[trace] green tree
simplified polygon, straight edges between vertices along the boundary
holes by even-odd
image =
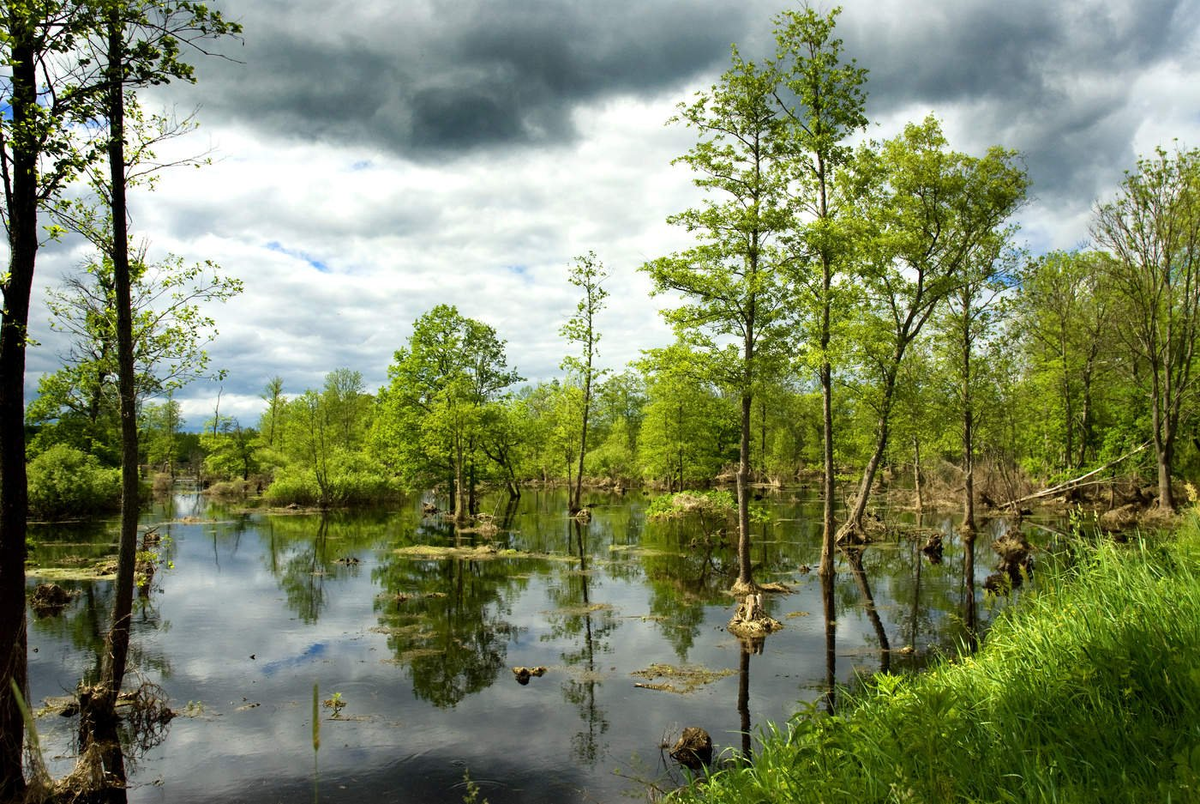
[[[500,399],[501,392],[522,379],[508,367],[503,342],[489,325],[461,316],[454,306],[440,305],[416,320],[408,346],[398,350],[388,371],[390,384],[380,391],[376,425],[371,440],[383,463],[398,475],[409,488],[421,488],[449,479],[455,516],[462,520],[470,515],[474,483],[472,477],[482,452],[482,433],[488,421],[486,408]]]
[[[699,92],[694,102],[681,104],[675,120],[697,130],[698,143],[679,159],[696,173],[694,183],[708,194],[703,206],[687,210],[668,219],[696,236],[700,243],[691,249],[652,261],[642,268],[651,275],[656,293],[675,291],[686,301],[663,314],[679,333],[686,333],[712,355],[723,385],[741,398],[741,433],[737,479],[739,510],[739,576],[734,590],[753,589],[750,547],[749,496],[751,414],[756,386],[775,371],[789,334],[787,297],[781,272],[778,238],[791,227],[786,174],[781,152],[783,125],[775,99],[780,77],[771,66],[763,67],[743,60],[733,48],[732,66],[708,92]]]
[[[1057,403],[1049,407],[1052,418],[1035,429],[1044,433],[1049,426],[1051,437],[1045,440],[1058,448],[1053,455],[1047,455],[1039,462],[1057,472],[1082,466],[1096,449],[1096,383],[1107,362],[1102,356],[1106,345],[1115,346],[1108,322],[1114,310],[1105,278],[1109,273],[1106,263],[1111,257],[1101,252],[1055,251],[1027,262],[1022,272],[1018,302],[1019,324],[1029,358],[1027,379]]]
[[[578,256],[568,275],[570,283],[581,290],[583,295],[578,303],[576,312],[562,328],[559,333],[572,343],[579,344],[582,354],[578,356],[570,355],[563,359],[562,367],[572,374],[577,375],[582,386],[580,441],[578,471],[569,506],[572,515],[579,511],[585,458],[587,451],[589,416],[591,412],[593,385],[605,372],[595,368],[595,361],[600,334],[595,327],[595,319],[604,306],[608,293],[602,286],[609,273],[593,252]]]
[[[143,405],[141,411],[141,426],[144,434],[140,441],[144,446],[146,464],[159,467],[174,477],[179,456],[179,434],[183,421],[179,405],[169,393],[162,403]]]
[[[985,412],[980,402],[988,377],[983,358],[987,344],[996,333],[1005,291],[1013,284],[1012,254],[1001,254],[1007,239],[1002,232],[991,241],[981,243],[964,267],[962,281],[948,296],[939,324],[946,356],[947,376],[953,380],[955,405],[961,421],[961,458],[964,484],[963,499],[963,529],[968,538],[973,538],[976,531],[975,512],[975,466],[977,442],[976,434]]]
[[[44,444],[61,436],[83,449],[85,440],[98,455],[117,454],[120,445],[105,442],[114,435],[118,417],[114,275],[111,258],[90,261],[81,275],[69,277],[60,288],[47,294],[52,328],[70,336],[70,350],[61,356],[63,367],[39,379],[39,396],[30,406],[26,417],[31,424],[49,428],[37,439]],[[205,347],[217,334],[214,319],[203,311],[206,304],[226,301],[243,291],[241,280],[223,275],[218,266],[208,261],[188,266],[176,255],[154,263],[146,262],[144,250],[139,249],[130,265],[136,397],[139,405],[148,398],[172,393],[193,380],[209,374],[210,359]],[[75,223],[89,227],[95,222],[90,210],[71,217]],[[88,229],[103,240],[100,230]]]
[[[136,88],[181,80],[194,81],[194,68],[184,60],[181,45],[192,44],[199,53],[202,40],[238,33],[241,29],[204,5],[183,0],[104,0],[88,6],[91,16],[90,54],[97,66],[94,87],[95,115],[105,123],[97,138],[107,150],[107,175],[93,174],[92,186],[111,212],[105,238],[92,236],[92,241],[112,263],[117,373],[122,437],[122,505],[120,547],[113,616],[100,683],[102,691],[96,700],[98,714],[94,723],[108,723],[123,679],[128,652],[136,547],[136,529],[140,511],[138,465],[137,384],[133,295],[134,273],[129,247],[127,190],[140,165],[144,167],[152,154],[142,148],[127,149],[127,101]],[[105,758],[106,769],[123,782],[124,771],[119,754]],[[103,743],[108,735],[94,735]]]
[[[641,364],[647,375],[647,403],[639,440],[638,460],[644,477],[666,485],[672,492],[709,484],[735,456],[739,435],[738,413],[731,401],[722,396],[704,367],[705,357],[681,340],[663,350],[652,350]]]
[[[906,352],[938,308],[966,282],[968,268],[994,240],[997,230],[1025,197],[1026,177],[1016,163],[1016,153],[993,147],[982,159],[951,151],[936,119],[930,116],[920,124],[908,124],[901,135],[883,143],[862,147],[856,159],[854,180],[865,190],[861,197],[863,276],[873,312],[861,318],[859,340],[864,368],[874,377],[874,389],[867,400],[876,413],[876,438],[846,522],[838,532],[839,543],[862,540],[863,518],[877,471],[887,449],[898,373]]]
[[[817,371],[822,393],[823,540],[820,574],[832,575],[835,531],[834,510],[835,493],[833,371],[835,330],[849,311],[846,287],[854,288],[850,280],[853,239],[844,219],[855,212],[838,191],[847,185],[838,181],[853,151],[846,141],[856,132],[865,129],[866,71],[844,57],[842,41],[833,35],[840,7],[823,16],[807,5],[802,10],[783,12],[776,21],[777,60],[790,98],[781,104],[786,114],[789,165],[797,183],[795,229],[791,242],[795,257],[789,270],[803,310],[803,343],[809,344],[807,359]]]
[[[59,194],[95,153],[72,143],[72,125],[91,116],[71,87],[76,84],[74,46],[85,25],[78,4],[69,0],[29,0],[5,3],[0,10],[0,53],[9,75],[0,92],[0,104],[7,112],[0,116],[0,174],[4,187],[3,221],[8,241],[8,267],[0,279],[4,305],[0,317],[0,800],[15,800],[24,794],[22,759],[24,724],[12,687],[25,688],[26,667],[25,592],[26,526],[28,503],[24,417],[25,356],[30,301],[39,241],[39,207]]]
[[[1123,308],[1119,332],[1141,368],[1140,378],[1150,406],[1152,437],[1155,448],[1160,509],[1175,511],[1171,479],[1180,424],[1193,390],[1197,343],[1200,331],[1200,150],[1178,150],[1172,154],[1160,148],[1150,157],[1139,160],[1136,171],[1128,173],[1115,200],[1097,207],[1092,226],[1092,238],[1114,256],[1106,275]]]

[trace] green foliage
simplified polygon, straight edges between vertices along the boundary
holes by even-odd
[[[503,427],[503,415],[495,408],[504,390],[521,379],[507,364],[503,343],[491,326],[460,315],[454,306],[440,305],[416,320],[408,346],[398,350],[388,371],[389,383],[380,393],[371,441],[375,456],[410,489],[420,489],[451,479],[455,487],[455,511],[460,511],[466,499],[464,488],[473,472],[484,469],[489,460],[504,460],[509,451],[494,448],[491,459],[482,447],[491,424],[499,421]]]
[[[30,461],[27,467],[30,511],[36,518],[55,519],[92,515],[117,509],[120,504],[120,470],[102,467],[96,458],[69,446],[61,444],[49,448]]]

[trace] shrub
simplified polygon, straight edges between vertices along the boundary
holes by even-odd
[[[118,509],[120,504],[121,482],[119,469],[103,467],[96,458],[66,445],[59,444],[50,448],[32,460],[27,467],[30,511],[32,516],[48,519],[60,519],[100,513]]]

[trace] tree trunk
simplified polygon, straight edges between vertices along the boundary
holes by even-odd
[[[823,488],[822,551],[819,571],[822,576],[831,577],[834,572],[835,520],[834,515],[835,481],[834,463],[831,365],[827,361],[822,364],[820,371],[820,380],[822,388],[823,426]]]
[[[8,201],[10,258],[8,278],[3,287],[3,318],[0,327],[0,800],[21,800],[25,786],[22,770],[24,723],[12,686],[27,692],[27,645],[25,607],[26,524],[28,509],[24,421],[25,348],[31,290],[38,245],[37,220],[37,196],[38,190],[36,138],[19,134],[12,139],[12,191]],[[10,5],[8,9],[8,33],[11,38],[11,115],[17,129],[30,126],[36,106],[35,35],[32,24]]]
[[[973,534],[977,531],[974,514],[973,405],[971,390],[971,342],[969,326],[969,307],[964,307],[964,335],[962,347],[963,369],[962,388],[963,416],[964,502],[964,519],[962,527],[964,533]]]
[[[114,8],[108,20],[108,77],[107,98],[110,133],[108,151],[112,213],[112,257],[117,320],[118,376],[122,448],[122,497],[118,568],[112,622],[106,647],[103,694],[108,700],[102,703],[114,705],[124,677],[129,645],[137,545],[137,527],[140,510],[138,464],[138,443],[131,293],[131,274],[129,262],[124,143],[123,27]]]
[[[924,509],[920,447],[920,439],[915,436],[913,440],[914,452],[914,474],[915,506],[919,516]]]
[[[750,420],[752,405],[752,396],[748,392],[743,394],[741,402],[741,430],[739,464],[737,475],[738,527],[738,554],[739,574],[734,589],[748,591],[753,589],[753,584],[751,567],[749,506]]]
[[[894,393],[895,376],[894,372],[899,363],[897,359],[890,375],[885,378],[884,393],[879,415],[877,443],[864,471],[856,497],[846,521],[838,532],[836,541],[840,544],[855,544],[864,542],[863,518],[877,471],[888,444],[890,421],[890,409]]]

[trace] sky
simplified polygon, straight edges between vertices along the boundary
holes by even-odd
[[[142,94],[146,110],[196,115],[200,128],[163,146],[163,159],[211,153],[212,165],[164,170],[153,191],[136,190],[131,198],[132,232],[154,260],[173,253],[189,263],[212,260],[245,284],[241,297],[207,309],[219,332],[207,349],[224,380],[195,382],[176,395],[190,430],[212,415],[219,390],[221,412],[253,427],[264,404],[260,396],[268,379],[278,374],[289,394],[320,387],[329,370],[359,370],[370,393],[384,385],[395,350],[405,345],[417,317],[441,303],[490,324],[507,343],[509,364],[531,382],[561,376],[559,363],[571,348],[558,333],[579,300],[566,275],[576,256],[593,250],[610,272],[608,305],[599,318],[601,365],[617,369],[672,338],[641,265],[692,243],[667,217],[701,201],[686,166],[671,164],[694,143],[694,131],[666,123],[679,103],[710,86],[729,65],[731,43],[749,60],[773,53],[773,20],[786,0],[219,0],[210,4],[245,26],[242,38],[215,47],[225,58],[198,57],[195,84],[172,84]],[[886,139],[932,112],[941,119],[952,149],[979,155],[992,144],[1019,150],[1031,182],[1030,198],[1017,215],[1018,242],[1035,253],[1086,246],[1093,205],[1113,195],[1125,172],[1156,147],[1200,147],[1200,0],[1008,0],[846,0],[837,30],[846,54],[868,70],[867,136]],[[26,382],[30,394],[42,373],[56,370],[69,346],[50,326],[44,295],[88,260],[87,246],[70,237],[39,252]]]

